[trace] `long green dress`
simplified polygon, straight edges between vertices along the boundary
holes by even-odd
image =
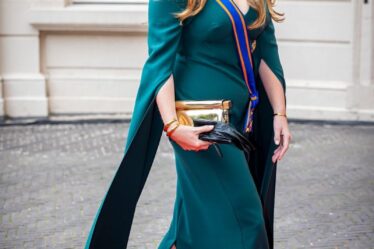
[[[242,129],[249,96],[241,70],[233,33],[232,25],[228,16],[215,0],[208,0],[202,11],[197,15],[189,18],[182,24],[171,14],[185,9],[187,0],[149,0],[148,50],[149,56],[144,64],[132,118],[130,125],[123,158],[95,217],[85,248],[126,248],[136,206],[153,162],[160,140],[163,124],[155,99],[158,92],[172,73],[174,78],[176,100],[205,100],[226,98],[232,101],[232,111],[230,115],[230,123],[240,130]],[[224,158],[219,158],[211,145],[208,150],[197,151],[186,151],[170,139],[175,155],[177,174],[177,186],[175,204],[172,221],[168,230],[159,245],[159,249],[169,249],[174,242],[178,249],[259,249],[273,248],[273,223],[276,164],[272,164],[271,157],[275,148],[272,109],[258,74],[258,67],[261,59],[267,64],[279,80],[285,91],[285,82],[278,52],[273,23],[268,12],[267,26],[250,31],[251,38],[256,38],[256,47],[253,53],[254,69],[260,101],[254,113],[253,133],[258,148],[252,157],[252,164],[260,178],[260,184],[256,186],[250,173],[243,152],[230,144],[220,144]],[[248,25],[256,19],[257,13],[251,8],[247,13],[242,14]],[[270,230],[265,230],[265,216],[269,220]]]

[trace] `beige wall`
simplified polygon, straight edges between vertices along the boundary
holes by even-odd
[[[0,0],[0,80],[3,90],[0,94],[0,115],[15,117],[92,113],[118,113],[131,112],[142,67],[147,55],[146,33],[147,11],[146,1],[138,0],[144,4],[79,4],[64,0]],[[286,23],[276,25],[276,33],[278,40],[280,54],[287,82],[288,114],[292,118],[348,120],[374,120],[374,75],[373,71],[374,51],[373,3],[365,5],[360,1],[349,0],[317,1],[284,0],[278,2],[279,10],[286,12]]]

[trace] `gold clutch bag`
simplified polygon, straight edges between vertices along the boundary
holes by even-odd
[[[219,100],[180,100],[175,102],[177,118],[180,124],[194,126],[194,119],[215,121],[219,121],[225,123],[229,123],[229,112],[232,105],[231,100],[225,99]]]

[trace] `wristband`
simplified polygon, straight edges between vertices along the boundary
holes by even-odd
[[[277,116],[275,115],[287,117],[288,116],[284,113],[285,114],[281,113],[274,113],[273,116]]]
[[[165,124],[163,130],[164,131],[166,132],[171,124],[177,121],[176,117],[175,119],[174,117],[173,119]]]
[[[170,136],[176,129],[180,124],[179,121],[177,124],[168,131],[167,132],[166,134],[169,138]]]

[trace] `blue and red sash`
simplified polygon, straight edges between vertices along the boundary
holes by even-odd
[[[251,132],[253,127],[253,116],[254,110],[257,105],[259,101],[258,93],[256,89],[255,77],[254,77],[252,56],[251,51],[252,46],[249,35],[247,31],[247,26],[242,13],[235,4],[230,0],[216,0],[219,4],[229,16],[232,24],[239,57],[244,79],[248,89],[250,97],[249,102],[248,108],[246,113],[245,122],[243,128],[243,132]]]

